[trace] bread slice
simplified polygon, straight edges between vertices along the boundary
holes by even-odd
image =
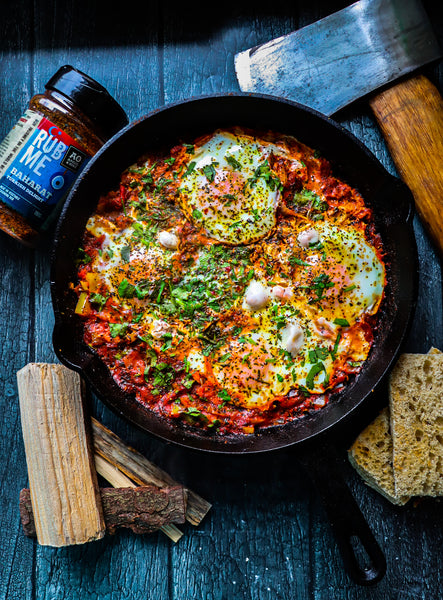
[[[396,492],[393,465],[393,442],[391,432],[391,419],[389,406],[381,411],[380,415],[360,434],[348,452],[350,462],[364,480],[373,488],[393,503],[399,505],[405,504],[411,496],[410,492],[400,495]],[[442,355],[442,351],[432,346],[428,353],[430,355]],[[396,447],[400,447],[407,442],[398,441]],[[395,386],[395,374],[393,381],[391,377],[391,383]],[[399,372],[401,376],[401,367]]]
[[[396,498],[406,495],[417,496],[443,496],[443,354],[433,351],[427,354],[402,354],[391,374],[389,383],[391,432],[393,443],[393,467]]]
[[[347,453],[351,464],[369,486],[376,490],[391,502],[398,505],[403,505],[410,499],[409,495],[398,496],[395,490],[392,460],[393,453],[390,426],[389,408],[385,407],[372,423],[365,428],[357,438]]]

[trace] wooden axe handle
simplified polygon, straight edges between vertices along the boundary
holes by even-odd
[[[443,257],[443,99],[434,85],[422,74],[403,81],[379,93],[370,100],[370,105],[376,117],[400,176],[410,189],[414,197],[417,211],[441,255]]]

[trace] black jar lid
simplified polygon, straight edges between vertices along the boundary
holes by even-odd
[[[72,100],[78,107],[93,123],[99,130],[107,140],[123,127],[128,124],[128,117],[122,108],[103,86],[89,76],[69,65],[63,65],[49,80],[44,87],[47,89],[57,91]]]

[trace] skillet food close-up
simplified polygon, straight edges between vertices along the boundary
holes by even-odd
[[[252,452],[283,447],[308,439],[347,417],[375,389],[396,356],[415,302],[415,279],[407,274],[416,272],[414,239],[411,227],[411,197],[406,187],[386,172],[362,144],[331,120],[296,103],[251,93],[201,97],[165,107],[127,126],[101,149],[73,188],[58,223],[52,257],[51,287],[55,314],[54,347],[61,361],[83,375],[101,399],[123,416],[154,435],[188,446],[219,452]]]
[[[328,158],[289,135],[235,127],[180,141],[166,150],[147,153],[124,171],[118,187],[101,196],[96,209],[88,219],[79,254],[78,281],[73,283],[78,299],[75,311],[83,320],[83,341],[98,354],[124,392],[133,393],[140,404],[165,418],[216,434],[252,434],[262,427],[283,424],[326,406],[332,393],[337,393],[358,374],[371,349],[385,285],[384,249],[369,207],[359,192],[335,176]]]

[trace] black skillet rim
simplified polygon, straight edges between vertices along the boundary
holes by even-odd
[[[410,191],[401,181],[389,174],[367,147],[350,132],[330,118],[299,103],[266,95],[238,92],[227,94],[204,95],[173,103],[151,112],[128,125],[110,139],[91,160],[71,190],[58,221],[51,251],[50,287],[55,317],[53,340],[55,352],[61,362],[82,375],[98,398],[116,413],[144,431],[169,442],[189,448],[219,453],[254,453],[282,448],[310,440],[347,419],[370,397],[393,366],[410,325],[416,302],[418,265],[417,252],[412,225],[413,201]],[[78,331],[72,313],[66,312],[66,283],[69,277],[65,270],[73,267],[73,246],[72,219],[78,217],[76,209],[82,194],[86,197],[89,183],[94,181],[94,169],[97,173],[124,141],[159,122],[167,125],[188,112],[199,120],[205,112],[226,107],[230,110],[237,107],[251,114],[257,111],[267,124],[275,122],[275,115],[270,108],[296,119],[306,120],[343,144],[352,162],[355,154],[362,160],[368,178],[365,184],[370,189],[375,178],[379,182],[370,193],[373,209],[375,201],[383,213],[383,223],[378,212],[374,211],[378,228],[390,232],[382,238],[389,247],[389,256],[396,274],[391,290],[394,306],[390,306],[383,326],[390,327],[390,336],[385,335],[383,352],[378,352],[377,341],[363,371],[338,399],[316,413],[285,425],[266,429],[254,435],[219,436],[203,434],[197,431],[172,424],[144,409],[126,394],[122,394],[103,364],[75,335]],[[325,154],[342,177],[340,162]],[[299,140],[318,149],[302,134]],[[71,258],[64,250],[70,245]],[[230,123],[235,124],[237,120],[230,116]],[[285,128],[284,133],[291,133],[291,127]],[[255,125],[255,129],[263,129],[263,125]],[[241,124],[246,126],[243,115]],[[132,161],[121,163],[128,166]],[[122,168],[116,175],[118,180]],[[192,124],[191,129],[199,129]]]

